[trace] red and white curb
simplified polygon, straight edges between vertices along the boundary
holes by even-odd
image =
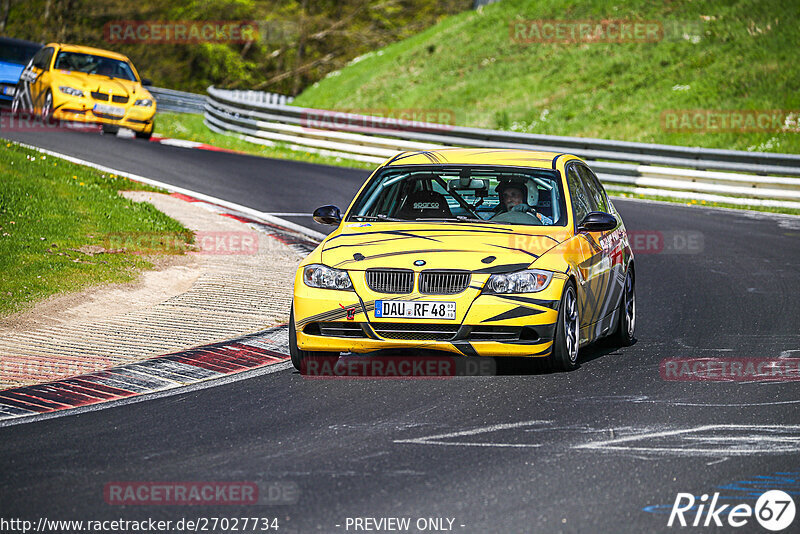
[[[253,155],[242,151],[226,149],[200,142],[181,139],[169,138],[154,134],[149,141],[161,144],[183,148],[198,149],[219,152],[248,155]]]
[[[206,208],[222,216],[227,217],[248,225],[254,229],[271,237],[282,243],[304,257],[314,250],[319,243],[319,241],[295,230],[290,229],[283,225],[255,219],[236,210],[222,205],[197,198],[181,193],[171,193],[171,196],[189,202],[201,204]]]
[[[0,426],[22,419],[89,407],[177,389],[273,366],[288,362],[288,329],[286,325],[282,325],[234,340],[202,346],[151,359],[46,383],[15,388],[0,391]],[[280,371],[289,365],[280,365]]]

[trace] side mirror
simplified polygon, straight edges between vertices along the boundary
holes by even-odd
[[[152,86],[153,84],[152,80],[148,78],[142,78],[141,81],[142,86]]]
[[[313,214],[314,221],[320,224],[331,225],[338,225],[341,221],[341,215],[340,210],[337,206],[330,205],[326,206],[323,206],[316,209]]]
[[[618,223],[615,217],[609,214],[602,212],[589,212],[578,226],[578,230],[581,231],[596,232],[612,230],[617,227]]]

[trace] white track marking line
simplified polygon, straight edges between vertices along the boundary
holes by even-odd
[[[321,233],[264,212],[198,192],[169,184],[124,171],[108,167],[78,158],[23,143],[16,143],[21,146],[74,163],[94,168],[101,171],[126,177],[132,180],[164,189],[168,191],[182,194],[235,210],[266,222],[281,226],[320,241],[328,236]]]
[[[394,443],[406,443],[430,445],[453,446],[453,445],[468,446],[491,447],[524,448],[529,448],[540,447],[542,444],[518,444],[496,443],[449,442],[433,441],[450,438],[468,436],[527,426],[550,424],[553,421],[545,421],[535,420],[516,423],[500,424],[492,425],[469,430],[426,436],[418,438],[399,440],[394,440]]]
[[[675,430],[638,434],[610,440],[598,441],[572,446],[576,449],[600,451],[616,451],[654,453],[713,455],[737,456],[753,454],[786,453],[800,450],[793,442],[791,448],[781,447],[778,443],[787,442],[779,437],[763,435],[756,436],[757,440],[763,443],[762,447],[755,446],[747,448],[725,448],[721,449],[707,448],[687,448],[676,446],[671,447],[643,446],[623,445],[628,442],[675,436],[697,432],[710,431],[742,430],[751,431],[800,431],[800,425],[754,425],[716,424]],[[731,435],[726,437],[718,436],[708,436],[709,441],[752,441],[753,436],[739,436]],[[703,436],[682,436],[682,439],[698,441],[703,440]],[[786,438],[792,440],[792,435]],[[768,444],[775,444],[772,448]]]

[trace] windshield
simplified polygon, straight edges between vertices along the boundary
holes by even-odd
[[[80,72],[105,76],[127,80],[136,81],[136,77],[133,73],[133,70],[127,62],[106,57],[74,52],[60,52],[57,57],[54,67],[55,69]]]
[[[547,226],[565,226],[567,217],[560,177],[556,172],[547,170],[505,167],[415,167],[389,167],[372,179],[356,201],[348,217],[349,221],[431,221],[444,220],[458,222],[469,222]]]
[[[4,40],[0,40],[0,61],[14,64],[25,65],[35,54],[41,47],[40,45],[22,43]]]

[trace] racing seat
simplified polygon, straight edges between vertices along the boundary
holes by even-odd
[[[404,203],[396,215],[397,218],[412,220],[418,218],[452,218],[452,213],[447,203],[446,197],[439,192],[422,190],[414,192],[408,195]]]

